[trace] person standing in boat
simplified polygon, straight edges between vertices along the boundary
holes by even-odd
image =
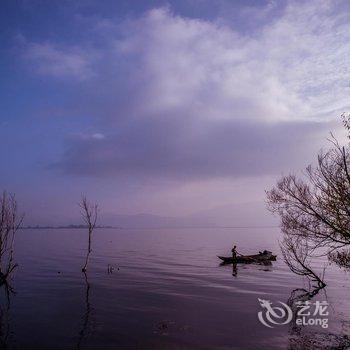
[[[234,245],[231,251],[232,253],[232,257],[234,263],[237,257],[236,245]]]

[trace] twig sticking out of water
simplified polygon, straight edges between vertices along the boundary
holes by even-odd
[[[79,204],[79,205],[81,209],[81,214],[83,219],[87,226],[88,230],[88,248],[84,266],[83,265],[82,272],[86,272],[89,258],[90,254],[92,250],[92,235],[96,225],[98,214],[98,205],[96,204],[92,204],[87,200],[86,196],[82,196],[81,200]]]
[[[107,270],[108,274],[112,274],[114,270],[114,267],[112,265],[108,264]]]

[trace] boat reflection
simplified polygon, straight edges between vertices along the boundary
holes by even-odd
[[[238,271],[240,268],[245,269],[246,264],[242,264],[222,262],[222,263],[219,264],[219,266],[223,266],[232,265],[232,275],[233,277],[237,277],[238,273]],[[270,261],[266,261],[262,262],[259,262],[249,263],[249,266],[257,266],[260,270],[265,271],[270,271],[270,267],[272,267],[272,262]]]

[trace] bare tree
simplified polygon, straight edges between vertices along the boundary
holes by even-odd
[[[18,214],[17,202],[14,195],[3,192],[0,198],[0,283],[5,283],[10,275],[13,271],[18,265],[14,261],[14,248],[15,236],[17,231],[21,225],[24,217],[24,215]]]
[[[332,261],[336,263],[339,267],[347,269],[350,267],[350,250],[348,249],[344,249],[346,250],[342,250],[329,253],[328,257],[330,261]]]
[[[86,272],[87,267],[90,254],[92,250],[91,246],[92,244],[92,235],[96,225],[98,214],[98,205],[96,204],[91,204],[84,195],[82,197],[80,202],[79,205],[81,209],[81,214],[84,221],[87,226],[88,230],[88,248],[84,266],[83,265],[82,272]]]
[[[314,291],[325,287],[326,285],[324,281],[324,269],[322,275],[318,275],[311,267],[311,261],[310,261],[313,256],[313,251],[310,247],[307,240],[301,238],[301,237],[289,235],[285,235],[283,240],[280,245],[283,256],[286,263],[292,272],[298,275],[306,277],[310,280],[317,284],[312,286]]]
[[[350,145],[341,146],[335,137],[331,133],[331,148],[326,152],[319,152],[317,166],[307,168],[303,179],[291,174],[280,179],[272,190],[267,191],[268,208],[280,216],[282,232],[289,237],[297,237],[307,242],[309,248],[313,251],[319,248],[323,249],[323,254],[328,256],[333,252],[348,246],[350,241]],[[350,132],[350,116],[343,115],[344,127]]]

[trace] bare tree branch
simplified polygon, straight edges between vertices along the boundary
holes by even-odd
[[[98,205],[96,204],[92,204],[87,200],[86,196],[82,196],[81,200],[79,204],[79,205],[81,209],[81,215],[88,228],[88,246],[87,253],[84,266],[83,265],[82,272],[86,272],[87,267],[90,254],[92,250],[92,235],[96,225],[98,214]]]
[[[279,215],[281,220],[281,229],[285,239],[283,245],[287,261],[295,263],[302,268],[303,272],[312,275],[305,263],[306,255],[314,257],[322,255],[340,263],[344,267],[346,262],[350,262],[350,252],[348,248],[350,244],[350,175],[349,171],[350,157],[350,143],[342,147],[332,133],[329,139],[331,146],[329,150],[318,154],[316,166],[308,166],[304,174],[304,178],[299,178],[293,174],[282,177],[273,189],[267,192],[267,203],[270,211]],[[350,115],[342,114],[344,128],[349,132],[348,138],[350,139]],[[311,277],[316,281],[320,282],[315,275]],[[297,268],[295,272],[302,272]]]
[[[8,277],[18,265],[14,261],[14,248],[15,236],[17,231],[20,227],[23,221],[24,215],[22,214],[18,214],[18,207],[17,202],[14,194],[8,194],[4,191],[0,197],[0,280],[3,284],[7,279]]]
[[[350,244],[350,186],[348,168],[348,164],[350,160],[350,151],[349,146],[345,148],[334,142],[334,147],[327,152],[318,154],[318,165],[314,167],[309,166],[306,170],[306,179],[302,180],[292,174],[281,178],[273,189],[267,192],[268,208],[273,212],[279,214],[281,221],[281,228],[284,233],[305,237],[316,247],[322,246],[331,249],[337,249]]]
[[[312,268],[309,261],[312,256],[311,249],[307,243],[307,241],[299,237],[290,235],[285,235],[283,240],[280,245],[283,256],[286,263],[292,272],[298,275],[306,277],[317,284],[312,287],[315,289],[323,288],[326,285],[324,281],[324,270],[320,277]]]

